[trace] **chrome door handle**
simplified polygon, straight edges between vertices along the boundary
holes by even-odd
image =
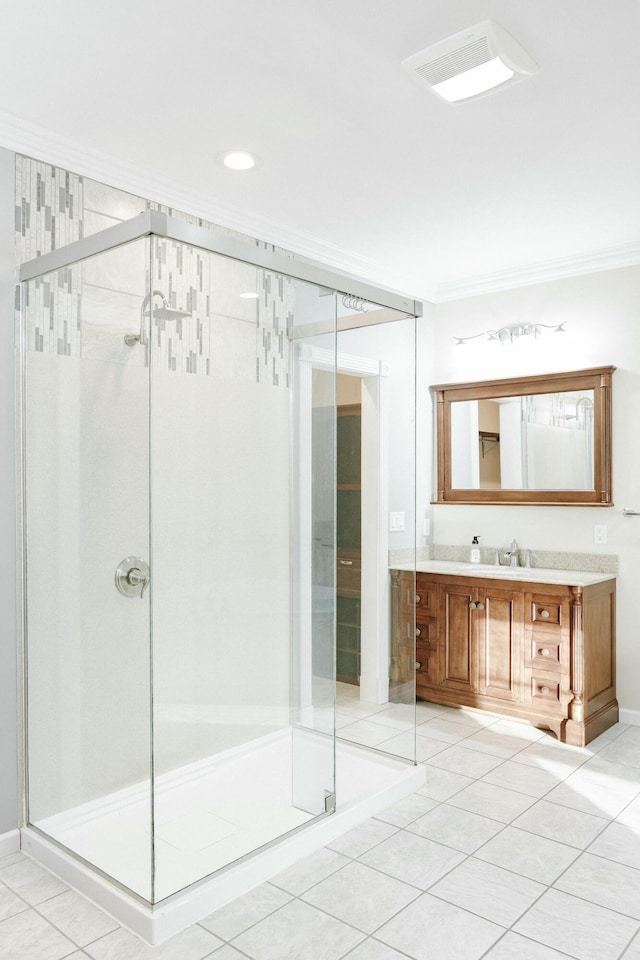
[[[115,584],[118,590],[125,596],[143,598],[146,590],[150,583],[150,571],[148,563],[139,557],[127,557],[120,562],[115,573]]]

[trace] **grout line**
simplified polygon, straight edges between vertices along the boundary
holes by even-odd
[[[339,960],[348,960],[348,958],[353,956],[354,953],[370,940],[371,941],[394,951],[402,958],[408,958],[408,960],[417,960],[414,956],[399,949],[397,946],[392,948],[388,946],[385,942],[376,938],[375,935],[370,935],[365,940],[351,948],[347,954],[343,954]]]
[[[400,908],[392,915],[386,919],[380,924],[370,933],[368,933],[357,926],[352,922],[336,916],[324,908],[299,898],[300,902],[313,909],[347,926],[361,934],[366,938],[371,937],[390,921],[392,920],[423,895],[425,891],[403,881],[399,881],[398,878],[389,878],[411,887],[415,892],[415,896]],[[360,946],[360,943],[355,946]]]
[[[640,929],[640,917],[634,917],[621,911],[585,897],[574,893],[570,893],[557,887],[556,884],[578,861],[584,854],[584,850],[580,856],[565,868],[551,884],[548,889],[573,898],[587,904],[601,908],[617,915],[635,921],[639,926],[636,934]]]
[[[510,932],[517,936],[519,936],[531,943],[542,946],[557,953],[558,957],[566,957],[570,960],[575,960],[575,957],[555,948],[557,947],[552,947],[523,934],[517,933],[511,927],[504,931],[506,932],[477,959],[482,960],[490,955],[490,953],[505,937]]]

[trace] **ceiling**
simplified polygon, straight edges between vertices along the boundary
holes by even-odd
[[[83,147],[93,156],[102,154],[209,204],[230,227],[253,223],[255,234],[306,253],[324,251],[348,270],[412,296],[440,299],[483,287],[529,282],[532,278],[640,261],[640,5],[637,0],[371,0],[85,0],[3,0],[0,30],[0,114]],[[404,57],[489,17],[506,27],[540,64],[537,75],[477,100],[448,105],[400,66]],[[243,174],[225,170],[217,157],[229,148],[245,148],[261,157],[257,170]]]

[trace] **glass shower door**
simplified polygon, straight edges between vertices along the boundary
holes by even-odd
[[[152,900],[149,594],[145,587],[145,565],[149,558],[148,430],[149,382],[145,343],[141,343],[141,307],[146,295],[150,241],[143,239],[23,283],[23,393],[25,598],[28,762],[28,823],[144,899]]]
[[[300,379],[293,369],[309,304],[335,325],[331,295],[321,302],[316,287],[179,242],[160,238],[153,239],[151,320],[151,450],[155,900],[160,900],[252,853],[325,812],[334,791],[333,730],[334,671],[332,594],[313,581],[327,572],[313,564],[311,442],[302,419],[311,421],[313,383],[304,381],[304,413],[299,402]],[[326,517],[327,570],[332,570],[333,520],[331,509]],[[333,470],[332,436],[326,436],[326,470]]]

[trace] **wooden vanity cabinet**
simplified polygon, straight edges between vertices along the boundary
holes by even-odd
[[[615,579],[610,579],[586,586],[577,586],[491,579],[472,576],[418,573],[403,571],[392,571],[392,678],[402,682],[410,679],[414,635],[416,692],[417,698],[453,706],[469,706],[518,717],[552,730],[562,742],[582,746],[618,720],[618,708],[615,692]]]

